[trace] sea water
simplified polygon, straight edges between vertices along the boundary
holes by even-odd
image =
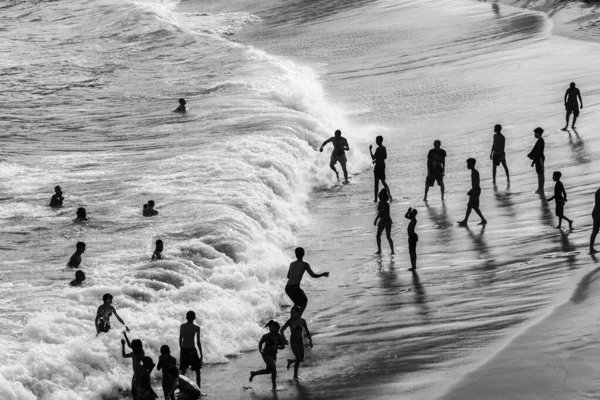
[[[120,324],[113,320],[113,331],[95,338],[93,321],[103,293],[112,293],[117,311],[155,360],[163,343],[177,350],[177,329],[188,309],[197,311],[206,363],[227,362],[227,357],[255,348],[265,320],[281,316],[281,306],[289,304],[282,291],[293,248],[300,243],[332,276],[311,304],[318,341],[328,345],[314,355],[307,377],[315,382],[313,397],[349,398],[352,384],[362,377],[365,388],[391,383],[393,392],[420,398],[434,384],[441,386],[487,357],[487,350],[557,302],[589,260],[576,250],[586,244],[584,231],[565,238],[551,230],[551,215],[529,191],[536,181],[524,155],[533,144],[531,130],[538,125],[548,126],[547,157],[571,179],[571,209],[578,218],[590,213],[595,172],[591,116],[580,121],[581,132],[558,133],[562,120],[561,97],[569,81],[577,79],[588,105],[594,105],[598,88],[592,76],[600,58],[599,47],[551,37],[549,21],[540,15],[473,1],[431,2],[424,1],[250,2],[24,2],[4,5],[0,20],[2,107],[1,199],[2,241],[0,397],[8,399],[69,399],[118,398],[130,383],[130,365],[120,357]],[[403,210],[419,204],[420,262],[424,269],[417,278],[401,272],[402,262],[371,260],[374,213],[367,145],[383,132],[390,155],[388,175],[396,201],[392,207],[399,258],[405,256]],[[452,223],[463,217],[468,178],[463,159],[477,156],[483,177],[482,211],[492,223],[486,230],[457,230]],[[424,157],[434,138],[441,138],[448,153],[448,203],[441,205],[433,188],[429,207],[422,206]],[[497,122],[506,126],[513,187],[493,193],[489,173],[490,128]],[[338,128],[350,141],[351,186],[337,186],[326,155],[317,152],[319,145]],[[64,266],[79,240],[87,243],[82,268],[89,278],[82,289],[67,286],[74,274]],[[57,210],[46,207],[55,184],[65,192],[65,207]],[[140,206],[152,198],[157,203],[158,217],[142,218]],[[155,240],[165,242],[164,261],[149,262]],[[76,208],[85,206],[92,219],[83,225],[73,223]],[[182,96],[191,109],[185,116],[171,112]]]

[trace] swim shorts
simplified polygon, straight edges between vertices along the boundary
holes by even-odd
[[[386,177],[385,172],[385,165],[381,166],[382,165],[375,165],[374,170],[374,176],[376,180],[378,180],[385,181]]]
[[[293,341],[290,345],[291,349],[293,353],[296,357],[296,359],[302,362],[304,361],[305,351],[304,343],[302,342],[297,343]]]
[[[468,192],[469,198],[468,207],[470,207],[474,209],[478,209],[479,207],[479,198],[481,193],[481,189],[479,188],[473,188]]]
[[[194,371],[201,369],[201,363],[196,348],[182,348],[180,352],[180,370],[185,371],[189,367]]]
[[[330,164],[333,165],[337,162],[338,162],[343,165],[346,164],[347,160],[345,154],[345,153],[338,154],[332,153],[331,156],[330,160]]]
[[[500,165],[503,162],[505,162],[505,153],[503,152],[497,152],[499,153],[494,152],[492,157],[493,163],[496,166]]]
[[[111,328],[110,321],[104,318],[99,318],[97,324],[97,332],[99,333],[103,332],[104,333],[109,332]]]
[[[578,104],[567,104],[566,109],[568,115],[572,114],[571,113],[576,117],[578,117],[580,112]]]
[[[290,285],[285,287],[285,291],[289,298],[293,301],[294,305],[299,305],[297,306],[305,305],[309,302],[304,292],[300,287],[300,285]]]
[[[434,171],[427,174],[426,181],[427,186],[433,187],[435,182],[437,182],[439,187],[443,185],[443,181],[444,175],[442,171]]]
[[[557,217],[563,217],[564,215],[564,202],[560,201],[556,201],[556,205],[555,212]]]

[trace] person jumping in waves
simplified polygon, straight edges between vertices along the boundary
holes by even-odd
[[[200,327],[194,323],[196,316],[194,311],[188,311],[186,315],[187,322],[180,326],[179,344],[180,346],[180,369],[182,374],[185,375],[187,367],[190,367],[196,374],[196,382],[198,387],[201,387],[201,370],[203,359],[203,353],[200,338]],[[199,351],[199,356],[196,348],[196,343]]]
[[[291,310],[291,317],[280,330],[281,334],[283,335],[285,330],[289,327],[291,332],[290,341],[290,347],[296,359],[287,359],[287,369],[290,369],[291,364],[294,364],[294,379],[298,379],[298,370],[301,362],[304,362],[304,355],[305,351],[304,344],[303,331],[305,331],[308,338],[310,348],[313,347],[312,339],[305,320],[300,317],[300,307],[294,306]]]
[[[573,114],[572,128],[575,129],[575,124],[580,112],[580,108],[583,108],[582,98],[579,90],[576,86],[574,82],[570,82],[570,87],[566,91],[564,97],[564,103],[566,111],[566,125],[562,130],[564,131],[568,129],[570,115]]]
[[[418,240],[418,236],[415,231],[416,226],[417,222],[416,215],[417,217],[417,210],[410,207],[404,217],[410,220],[407,230],[408,234],[409,256],[410,254],[411,267],[409,270],[415,271],[416,269],[417,258],[416,249]]]
[[[592,212],[593,224],[593,229],[590,238],[590,254],[594,254],[598,251],[594,247],[595,240],[598,233],[600,229],[600,189],[598,189],[595,194],[595,203],[594,208]]]
[[[376,139],[377,148],[373,154],[372,149],[372,145],[369,146],[371,157],[373,161],[374,167],[374,202],[377,202],[377,197],[379,190],[379,180],[382,184],[386,190],[391,202],[392,200],[391,193],[387,184],[385,180],[386,179],[385,170],[386,167],[385,162],[387,155],[386,147],[382,145],[383,140],[383,136],[377,136]]]
[[[86,244],[83,242],[78,242],[76,245],[76,250],[75,252],[67,263],[67,267],[73,268],[75,269],[79,268],[80,265],[82,261],[82,259],[81,255],[85,252],[86,248]]]
[[[497,124],[494,128],[493,144],[491,149],[490,158],[493,163],[493,184],[496,185],[496,173],[498,165],[502,164],[506,174],[507,180],[508,185],[510,185],[510,177],[508,168],[506,163],[505,154],[505,136],[501,133],[502,127],[501,125]]]
[[[556,206],[556,215],[559,219],[559,223],[556,227],[557,229],[561,229],[562,221],[564,218],[569,224],[569,229],[572,230],[573,228],[573,221],[568,218],[564,215],[564,206],[567,201],[567,195],[563,185],[560,180],[562,175],[560,171],[555,171],[553,174],[553,180],[556,182],[554,190],[554,196],[548,198],[548,202],[549,201],[555,200]]]
[[[290,264],[287,276],[288,281],[285,288],[285,292],[295,305],[300,308],[300,317],[307,306],[308,300],[304,292],[300,287],[301,282],[304,274],[306,272],[313,278],[329,277],[329,272],[325,272],[318,274],[313,272],[309,264],[303,261],[303,258],[305,254],[305,250],[301,247],[295,248],[295,254],[298,259]]]
[[[437,182],[440,188],[442,201],[444,201],[444,193],[445,189],[443,180],[445,173],[445,165],[446,151],[441,148],[441,140],[435,140],[433,144],[434,148],[429,151],[427,158],[427,168],[428,172],[426,177],[425,190],[423,201],[427,201],[427,198],[429,187],[433,187],[434,183]]]
[[[473,210],[478,214],[481,219],[481,224],[483,225],[487,224],[487,220],[483,216],[479,208],[479,200],[481,192],[480,183],[480,176],[478,171],[475,167],[476,161],[473,157],[466,160],[467,164],[467,168],[471,170],[471,180],[472,188],[467,194],[469,197],[469,201],[467,205],[467,209],[465,217],[463,221],[459,221],[458,224],[462,226],[466,226],[471,212]]]
[[[55,193],[51,198],[49,205],[51,207],[57,208],[63,206],[64,197],[60,186],[55,186]]]
[[[538,178],[538,189],[534,192],[537,194],[544,195],[544,190],[545,178],[544,174],[545,170],[544,163],[545,165],[545,154],[544,156],[545,142],[542,136],[544,130],[540,127],[534,128],[534,136],[537,140],[536,143],[527,157],[532,160],[531,167],[535,167]]]
[[[95,320],[95,324],[97,332],[97,336],[103,332],[105,333],[111,330],[110,317],[114,314],[121,324],[123,324],[127,332],[131,331],[130,330],[118,314],[116,310],[112,304],[113,297],[110,293],[103,294],[103,304],[98,307],[97,314]]]
[[[350,183],[348,181],[348,176],[346,166],[347,159],[346,161],[345,151],[350,150],[347,140],[343,137],[340,130],[335,130],[335,136],[330,138],[323,142],[321,146],[319,151],[323,153],[324,146],[331,142],[334,148],[331,154],[330,163],[330,168],[335,172],[338,182],[339,180],[339,174],[335,167],[335,163],[339,162],[342,168],[344,176],[344,184]]]
[[[374,221],[374,225],[378,227],[377,229],[376,238],[378,250],[375,254],[381,255],[382,252],[381,247],[381,235],[384,229],[386,231],[386,235],[391,251],[391,255],[395,255],[393,242],[391,236],[391,229],[393,223],[390,214],[390,209],[388,201],[388,196],[386,191],[383,188],[379,193],[379,199],[380,201],[377,208],[378,209],[378,213]]]
[[[252,382],[253,378],[258,375],[271,374],[272,386],[273,390],[277,390],[276,378],[277,380],[277,369],[276,367],[277,351],[285,348],[286,339],[279,331],[281,326],[275,321],[271,320],[266,325],[269,329],[269,333],[263,335],[259,342],[259,350],[266,365],[265,369],[255,371],[251,371],[249,381]]]

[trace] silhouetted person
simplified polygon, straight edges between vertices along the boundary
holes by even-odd
[[[142,342],[140,339],[135,339],[130,342],[125,332],[123,332],[125,339],[121,339],[122,349],[122,358],[132,358],[132,366],[133,370],[131,394],[133,399],[137,400],[138,379],[139,369],[142,365],[145,355]],[[125,352],[125,342],[128,346],[133,351],[129,353]]]
[[[82,285],[86,278],[85,274],[83,271],[79,270],[77,270],[75,274],[75,279],[70,282],[70,286],[74,286],[74,287]]]
[[[291,364],[294,364],[294,379],[298,379],[298,371],[300,363],[304,361],[305,352],[303,331],[305,332],[309,340],[309,345],[311,349],[313,346],[312,339],[305,320],[300,315],[300,308],[296,306],[291,308],[291,317],[280,330],[281,334],[283,335],[285,330],[289,327],[291,332],[290,341],[290,347],[296,359],[287,359],[287,369],[290,369]]]
[[[567,201],[567,195],[563,185],[560,180],[562,175],[558,170],[553,173],[553,181],[556,182],[554,190],[554,195],[547,200],[550,201],[554,200],[556,204],[556,216],[559,217],[559,222],[556,228],[560,229],[562,224],[562,220],[565,219],[569,224],[569,229],[573,230],[572,229],[573,221],[568,218],[564,215],[564,206]]]
[[[103,304],[98,307],[97,314],[95,319],[95,323],[97,334],[110,331],[111,327],[110,322],[110,317],[114,314],[120,323],[124,325],[127,332],[130,330],[117,313],[116,310],[112,304],[113,296],[109,293],[103,294]]]
[[[159,360],[157,366],[157,371],[163,370],[162,379],[162,386],[164,394],[165,400],[176,400],[173,393],[169,398],[169,393],[175,382],[175,381],[170,378],[170,374],[167,372],[172,368],[177,368],[176,359],[171,355],[169,345],[163,345],[160,349],[160,353]]]
[[[468,158],[467,161],[467,168],[471,170],[471,190],[467,194],[469,197],[469,201],[467,205],[467,209],[465,217],[463,221],[458,221],[459,225],[466,226],[471,212],[473,209],[481,219],[481,224],[483,225],[487,224],[487,220],[483,216],[479,209],[480,197],[481,192],[480,183],[480,176],[478,171],[475,167],[476,161],[474,158]]]
[[[417,222],[416,215],[417,217],[417,210],[410,207],[404,217],[410,220],[408,227],[407,226],[409,252],[411,264],[411,268],[408,270],[416,270],[417,257],[416,250],[418,240],[418,236],[415,231],[416,226]]]
[[[425,186],[425,191],[423,201],[427,201],[427,198],[429,187],[433,187],[435,182],[437,182],[440,188],[442,202],[444,199],[444,193],[445,189],[443,180],[445,173],[445,162],[446,154],[445,150],[441,149],[441,141],[435,140],[433,144],[434,148],[429,151],[427,158],[427,174]]]
[[[150,356],[145,356],[143,359],[142,364],[137,366],[137,400],[153,400],[158,398],[158,396],[153,389],[151,383],[151,373],[155,366],[155,364]]]
[[[531,166],[535,166],[536,171],[538,178],[538,188],[535,193],[542,195],[544,194],[544,187],[545,179],[544,175],[545,169],[544,165],[545,163],[545,154],[544,156],[545,142],[542,136],[544,130],[540,127],[534,129],[534,135],[537,139],[536,143],[532,149],[528,156],[532,161]]]
[[[335,172],[338,182],[339,180],[339,176],[338,172],[335,167],[335,163],[339,162],[342,168],[344,176],[344,183],[348,183],[348,176],[346,166],[347,159],[346,161],[345,151],[349,151],[349,146],[347,141],[342,135],[340,130],[335,130],[335,136],[330,138],[323,142],[321,146],[319,151],[322,152],[324,146],[331,142],[334,148],[331,154],[330,163],[330,168]]]
[[[281,326],[275,321],[271,320],[266,325],[269,329],[269,333],[263,335],[259,342],[259,350],[266,365],[266,368],[258,371],[251,371],[249,381],[252,382],[253,378],[258,375],[271,374],[272,386],[273,390],[277,389],[276,379],[277,377],[276,361],[277,357],[277,351],[285,348],[286,339],[279,331]]]
[[[145,217],[149,217],[151,216],[149,212],[149,207],[147,203],[143,205],[143,216]]]
[[[498,165],[502,164],[506,174],[507,179],[507,183],[510,184],[510,177],[508,168],[506,163],[505,156],[505,136],[501,132],[502,126],[498,124],[494,128],[493,144],[491,149],[490,158],[493,163],[493,183],[496,184],[496,171]]]
[[[180,375],[178,369],[174,367],[167,369],[168,375],[170,380],[174,382],[172,387],[167,396],[168,397],[174,396],[176,390],[179,390],[178,400],[198,400],[202,395],[199,387],[192,381],[186,377],[182,375]]]
[[[82,261],[82,259],[81,255],[85,252],[86,246],[84,242],[78,242],[76,245],[76,250],[74,254],[73,254],[67,264],[67,267],[78,269]]]
[[[566,90],[564,98],[564,103],[566,111],[566,124],[563,130],[567,130],[569,122],[569,118],[572,113],[573,115],[572,128],[575,128],[576,121],[579,115],[580,110],[583,106],[582,100],[579,89],[576,86],[574,82],[570,83],[570,87]]]
[[[595,240],[598,233],[600,229],[600,189],[598,189],[595,194],[595,203],[594,208],[592,212],[593,224],[593,229],[590,238],[590,254],[593,254],[597,252],[594,246]]]
[[[160,239],[156,241],[156,247],[154,252],[152,256],[152,261],[158,260],[162,260],[163,243]]]
[[[49,206],[58,208],[63,206],[64,197],[60,186],[55,186],[55,193],[51,198],[49,205]]]
[[[304,273],[306,272],[313,278],[329,277],[329,272],[325,272],[318,274],[313,272],[309,264],[303,260],[305,253],[304,249],[300,247],[295,249],[295,254],[298,259],[290,264],[287,276],[288,281],[285,288],[285,292],[294,304],[300,308],[300,317],[307,306],[308,300],[304,292],[300,286]]]
[[[380,255],[382,253],[381,246],[381,235],[384,229],[386,231],[386,235],[391,251],[391,255],[395,255],[393,242],[391,236],[391,230],[393,222],[390,215],[390,207],[388,201],[388,196],[386,191],[383,188],[379,193],[379,203],[377,209],[378,213],[374,221],[374,225],[377,226],[376,240],[378,249],[379,250],[375,253]]]
[[[86,209],[82,207],[80,207],[79,209],[78,207],[76,214],[76,218],[75,222],[84,222],[89,220],[89,217],[87,216]]]
[[[183,113],[185,113],[187,112],[187,108],[185,99],[181,98],[179,100],[179,105],[175,110],[174,108],[173,112]]]
[[[387,191],[391,202],[392,200],[391,193],[387,184],[385,180],[386,179],[385,170],[386,166],[385,161],[387,158],[387,154],[386,147],[382,145],[383,140],[383,136],[376,136],[376,143],[378,146],[374,154],[372,151],[372,145],[369,146],[371,156],[374,166],[374,202],[378,201],[377,197],[379,190],[379,182],[380,180],[383,186]]]
[[[200,327],[194,323],[196,316],[194,311],[188,311],[186,315],[187,322],[180,326],[179,344],[180,346],[180,369],[182,374],[185,375],[187,367],[190,367],[196,374],[196,382],[199,388],[201,387],[201,371],[203,360],[203,353],[200,338]],[[197,344],[198,349],[195,348]]]
[[[158,211],[154,209],[155,203],[153,200],[149,200],[148,203],[148,216],[155,216],[159,214],[159,212]]]

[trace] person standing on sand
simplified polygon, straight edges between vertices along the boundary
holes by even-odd
[[[303,261],[305,250],[301,247],[295,248],[295,254],[298,259],[290,264],[287,276],[288,281],[285,288],[285,292],[295,305],[299,307],[300,311],[299,315],[301,316],[307,306],[308,300],[304,292],[300,287],[304,272],[306,272],[313,278],[329,277],[329,272],[325,272],[318,274],[313,272],[309,264]]]
[[[600,229],[600,189],[598,189],[595,194],[595,203],[594,208],[592,212],[593,224],[593,229],[590,238],[590,254],[594,254],[598,251],[594,247],[595,240],[598,233]]]
[[[200,370],[202,366],[203,358],[203,354],[200,339],[200,327],[194,323],[196,316],[194,311],[188,311],[186,315],[187,322],[180,326],[179,344],[180,346],[180,369],[182,374],[185,375],[187,368],[190,367],[196,374],[196,382],[198,387],[201,388],[201,377]],[[196,348],[196,343],[199,351],[199,356]]]
[[[321,146],[319,151],[323,153],[324,146],[331,142],[334,148],[331,154],[330,163],[330,168],[335,172],[338,182],[339,180],[339,174],[335,167],[335,163],[339,162],[342,168],[344,176],[344,184],[348,184],[348,176],[346,166],[347,159],[346,161],[345,151],[350,150],[347,140],[341,136],[341,130],[335,130],[335,136],[330,138],[323,142]]]
[[[510,180],[509,171],[506,163],[505,156],[505,136],[501,132],[502,126],[498,124],[494,128],[493,144],[491,149],[490,158],[493,163],[493,184],[496,185],[496,174],[498,165],[502,164],[506,174],[507,180],[507,184],[510,185]]]
[[[540,127],[534,128],[534,136],[537,140],[536,143],[527,157],[532,160],[531,167],[535,166],[536,171],[538,178],[538,187],[535,193],[544,196],[544,187],[545,179],[544,175],[545,169],[544,165],[545,163],[545,154],[544,156],[545,142],[542,136],[544,130]]]
[[[376,143],[378,146],[374,154],[372,151],[372,145],[369,146],[370,154],[373,161],[374,167],[374,202],[377,202],[377,197],[379,190],[379,180],[382,184],[386,190],[391,201],[392,201],[392,197],[388,186],[385,180],[386,177],[385,172],[386,164],[385,166],[385,161],[387,158],[387,154],[386,147],[382,145],[383,140],[383,136],[376,136]]]
[[[476,161],[473,157],[466,160],[467,164],[467,168],[471,170],[471,180],[472,186],[471,190],[466,194],[469,195],[469,201],[467,205],[467,209],[465,217],[463,221],[460,221],[457,223],[461,226],[466,226],[471,212],[473,210],[478,214],[481,219],[481,225],[487,224],[487,220],[483,216],[479,209],[479,200],[481,192],[480,183],[480,176],[478,171],[475,167]]]
[[[566,91],[564,97],[564,103],[566,111],[566,126],[561,130],[566,131],[568,127],[570,114],[573,114],[572,128],[575,129],[575,124],[580,112],[580,108],[583,108],[582,98],[579,90],[576,86],[574,82],[570,82],[570,87]]]
[[[390,215],[390,207],[388,201],[388,196],[386,191],[383,188],[379,193],[379,199],[380,201],[377,208],[378,213],[374,221],[374,225],[377,226],[376,240],[378,249],[375,254],[380,255],[382,254],[381,245],[381,235],[384,229],[386,231],[386,235],[391,251],[391,256],[395,255],[393,242],[391,236],[391,230],[393,222]]]
[[[548,198],[548,202],[549,201],[555,200],[556,206],[556,215],[559,219],[559,223],[556,227],[557,229],[561,229],[562,221],[564,218],[569,224],[569,229],[572,230],[573,228],[573,221],[564,216],[564,206],[567,201],[567,195],[563,185],[560,180],[562,175],[560,171],[555,171],[553,174],[553,180],[556,182],[554,190],[554,196]]]
[[[416,249],[418,240],[418,236],[415,231],[416,226],[417,222],[416,215],[417,217],[417,210],[410,207],[404,217],[410,220],[407,230],[408,236],[408,243],[411,266],[409,270],[416,271],[416,266],[417,258]]]
[[[437,182],[440,188],[442,201],[444,201],[444,193],[445,189],[443,180],[445,173],[445,162],[446,154],[445,150],[441,149],[441,140],[435,140],[433,144],[434,148],[429,151],[427,158],[427,168],[428,172],[426,177],[425,190],[423,201],[427,201],[427,198],[429,187],[433,187],[434,183]]]

